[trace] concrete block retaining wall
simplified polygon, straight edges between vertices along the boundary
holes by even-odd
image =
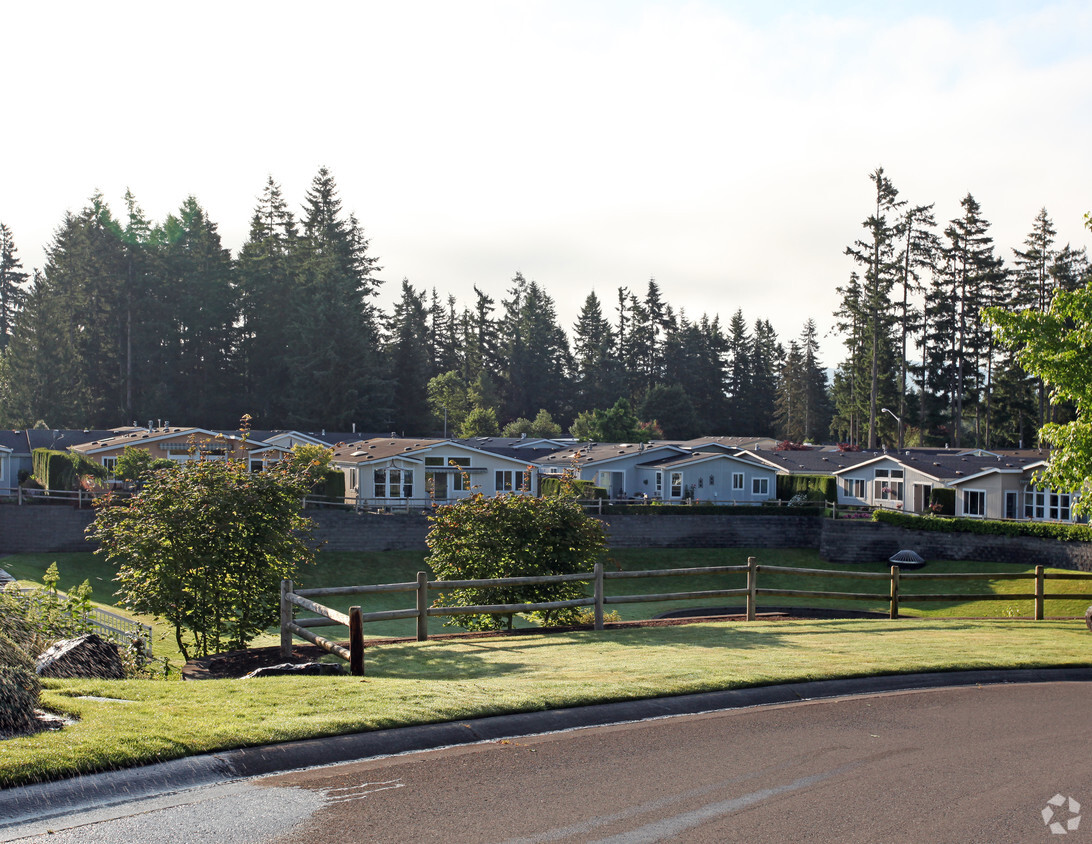
[[[917,531],[883,523],[824,520],[819,549],[823,559],[833,562],[851,563],[885,560],[901,549],[914,550],[926,560],[947,559],[1054,566],[1082,571],[1092,571],[1092,543],[1072,542],[1042,538]]]
[[[632,515],[603,517],[612,548],[706,548],[729,547],[779,548],[798,547],[818,549],[823,559],[843,563],[884,561],[901,549],[915,550],[926,559],[948,559],[1048,565],[1092,572],[1092,543],[914,531],[897,526],[860,521],[834,521],[811,516]],[[309,510],[317,525],[316,535],[330,551],[424,550],[428,523],[423,513],[363,514],[337,510]],[[93,518],[93,511],[66,505],[35,505],[0,505],[0,553],[88,551],[92,546],[84,539],[84,529]]]

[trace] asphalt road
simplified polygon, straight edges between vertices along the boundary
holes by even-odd
[[[709,842],[980,842],[1092,841],[1092,688],[1088,683],[1058,682],[909,691],[744,708],[451,747],[180,790],[132,803],[124,802],[5,829],[3,839],[66,842],[278,842],[282,844],[357,842]]]

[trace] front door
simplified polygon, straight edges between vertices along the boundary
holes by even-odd
[[[429,472],[426,477],[426,483],[432,497],[435,501],[445,501],[448,497],[448,474],[444,472]]]

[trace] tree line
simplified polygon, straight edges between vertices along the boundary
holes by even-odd
[[[298,216],[291,211],[277,183],[270,177],[253,212],[248,239],[234,258],[221,242],[217,226],[193,196],[162,222],[149,221],[130,192],[119,215],[97,194],[79,214],[66,214],[47,249],[45,266],[28,275],[23,269],[9,228],[0,228],[0,425],[101,428],[154,419],[225,429],[250,412],[257,427],[435,434],[564,433],[573,427],[592,439],[605,431],[686,438],[710,432],[782,433],[791,440],[826,436],[829,412],[815,324],[810,320],[786,351],[769,321],[747,322],[738,310],[725,328],[716,315],[692,319],[666,302],[654,278],[641,291],[621,288],[610,303],[588,293],[570,335],[558,322],[554,301],[543,286],[516,273],[500,303],[476,287],[468,305],[404,281],[390,314],[377,307],[379,263],[357,218],[344,210],[332,175],[324,168],[314,177]]]
[[[1057,243],[1057,232],[1045,207],[1038,213],[1021,247],[1012,249],[1011,263],[997,252],[983,209],[970,192],[960,201],[961,213],[939,230],[931,205],[912,205],[902,198],[882,167],[869,174],[875,189],[875,205],[862,224],[864,235],[845,249],[859,267],[839,290],[842,300],[835,318],[848,354],[835,373],[832,389],[835,412],[831,432],[842,441],[874,448],[878,443],[991,447],[1035,445],[1043,424],[1071,419],[1073,406],[1052,400],[1048,385],[1022,368],[1016,349],[1000,345],[982,313],[987,309],[1045,314],[1058,292],[1080,289],[1092,279],[1086,249]]]
[[[22,268],[10,229],[0,223],[0,425],[104,428],[153,418],[227,429],[248,412],[258,427],[427,434],[577,436],[588,439],[681,438],[710,434],[773,436],[795,442],[836,440],[854,445],[1031,445],[1042,422],[1064,421],[1070,409],[1052,402],[1045,384],[1027,375],[1012,351],[999,347],[981,315],[983,307],[1046,311],[1056,291],[1077,289],[1090,278],[1086,250],[1060,244],[1045,208],[1008,265],[996,251],[982,207],[968,193],[960,215],[939,231],[931,205],[909,205],[880,167],[870,175],[876,194],[860,238],[844,250],[858,266],[842,287],[834,325],[847,350],[829,385],[819,354],[818,329],[810,318],[794,338],[780,339],[768,320],[748,321],[738,309],[724,324],[717,314],[691,317],[666,301],[656,280],[617,290],[604,300],[591,291],[568,332],[558,321],[555,302],[543,286],[516,273],[499,302],[476,286],[472,303],[403,281],[389,314],[376,305],[381,267],[357,218],[343,209],[332,174],[321,168],[296,215],[271,177],[257,200],[245,245],[232,257],[200,203],[192,196],[162,222],[149,221],[129,192],[118,215],[96,194],[79,214],[66,214],[47,249],[44,267],[29,274]]]

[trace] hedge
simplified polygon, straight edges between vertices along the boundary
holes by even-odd
[[[658,516],[723,515],[767,516],[822,516],[825,512],[825,508],[820,506],[795,506],[791,507],[775,505],[726,505],[704,504],[685,505],[681,504],[652,504],[632,505],[604,504],[602,508],[602,515],[654,515]],[[598,514],[596,509],[592,515]]]
[[[880,509],[873,512],[873,520],[919,531],[951,532],[1018,537],[1022,536],[1069,541],[1092,541],[1092,526],[1081,524],[1076,525],[1038,522],[995,521],[979,519],[921,516],[884,509]]]
[[[808,496],[810,500],[833,502],[837,500],[837,482],[834,477],[822,475],[776,475],[776,490],[777,498],[786,501],[791,500],[795,495],[802,494]]]
[[[104,467],[82,455],[67,451],[62,451],[44,448],[38,448],[32,452],[33,477],[47,490],[76,490],[79,477],[91,474],[94,478],[105,479],[106,472]]]
[[[591,481],[571,479],[568,482],[576,494],[571,497],[582,499],[607,499],[607,493],[605,488],[595,486]],[[563,479],[556,476],[546,476],[540,478],[540,493],[542,497],[561,497],[563,488]]]
[[[954,516],[955,512],[955,500],[956,490],[947,488],[934,488],[931,493],[930,500],[930,504],[940,505],[939,514],[943,516]]]

